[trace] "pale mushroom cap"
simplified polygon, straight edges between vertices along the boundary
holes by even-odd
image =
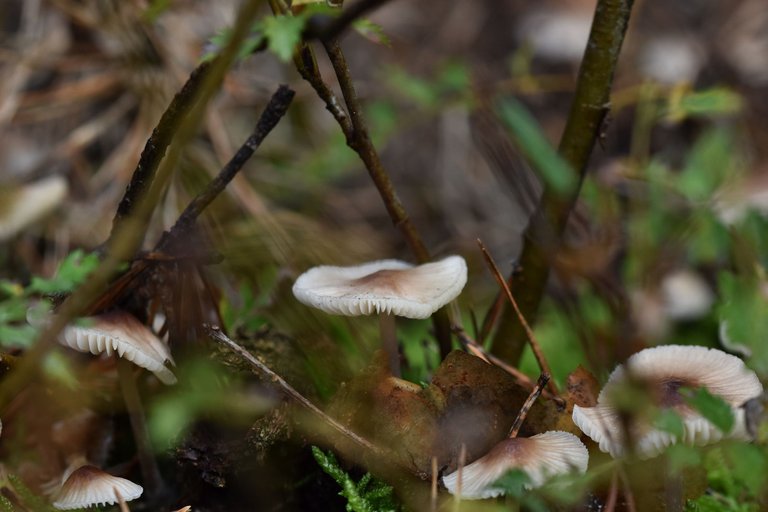
[[[382,313],[420,319],[426,318],[453,299],[462,291],[467,279],[467,268],[464,259],[459,256],[450,256],[442,260],[417,266],[397,260],[383,260],[352,267],[321,266],[310,269],[298,278],[293,287],[294,296],[303,303],[328,313],[352,316]]]
[[[35,182],[19,187],[12,191],[6,191],[0,201],[5,204],[0,204],[0,241],[7,239],[48,214],[63,201],[67,193],[67,182],[62,176],[51,176]]]
[[[599,396],[597,406],[589,408],[574,406],[572,420],[584,433],[596,442],[601,450],[615,457],[622,455],[624,451],[623,433],[617,413],[609,402],[610,391],[624,379],[628,368],[634,377],[657,384],[660,398],[667,402],[656,405],[672,408],[680,415],[684,426],[683,439],[679,440],[672,434],[655,429],[648,425],[633,425],[632,433],[637,443],[636,452],[642,458],[649,458],[659,454],[664,448],[679,441],[689,444],[702,445],[718,441],[724,437],[746,439],[743,410],[739,407],[747,400],[762,393],[762,386],[756,375],[744,365],[742,360],[719,350],[698,346],[667,345],[644,350],[630,357],[624,365],[620,365],[614,370]],[[725,400],[732,408],[735,418],[734,428],[726,435],[696,412],[680,403],[675,390],[681,386],[702,387]]]
[[[111,475],[92,465],[83,465],[71,472],[53,498],[53,506],[58,509],[65,510],[84,508],[100,505],[111,505],[119,502],[115,492],[115,489],[124,501],[131,501],[141,496],[143,488],[129,480]]]
[[[172,372],[165,365],[166,361],[173,362],[169,348],[147,327],[130,314],[120,311],[116,311],[88,318],[86,326],[68,325],[57,338],[60,343],[73,349],[94,354],[106,353],[108,356],[114,353],[152,372],[165,384],[174,384],[176,379]]]
[[[588,463],[588,451],[582,442],[573,434],[559,431],[550,431],[528,438],[516,438],[506,439],[495,446],[489,453],[461,469],[461,497],[465,499],[484,499],[499,496],[504,491],[492,485],[507,472],[514,469],[524,470],[530,480],[528,487],[533,488],[543,485],[546,480],[556,475],[577,471],[582,473],[586,471]],[[451,494],[458,494],[459,472],[458,470],[443,477],[443,483]]]

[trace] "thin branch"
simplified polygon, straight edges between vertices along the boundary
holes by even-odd
[[[174,245],[178,240],[186,237],[202,211],[219,195],[245,164],[266,137],[284,116],[294,96],[294,91],[282,84],[272,97],[262,113],[253,132],[247,139],[231,159],[201,193],[196,196],[187,206],[174,225],[162,238],[157,247],[157,251],[164,252]]]
[[[201,87],[211,67],[212,62],[205,62],[194,69],[180,91],[175,96],[163,114],[144,147],[135,170],[122,198],[117,207],[107,245],[114,239],[124,219],[131,215],[139,199],[146,194],[154,179],[156,171],[181,123],[185,120],[190,111],[192,105],[197,101]]]
[[[516,299],[525,318],[534,322],[549,276],[552,256],[556,251],[570,212],[578,196],[592,149],[599,136],[603,121],[609,109],[610,92],[614,73],[630,16],[633,0],[598,0],[588,42],[580,69],[575,93],[568,119],[558,149],[559,153],[578,175],[578,185],[565,195],[559,195],[546,186],[541,200],[531,219],[525,235],[525,242],[520,258],[521,273],[516,282]],[[525,342],[525,330],[519,318],[509,312],[507,307],[494,337],[493,352],[514,365],[520,359]]]
[[[547,361],[536,339],[532,330],[520,309],[506,281],[502,275],[493,259],[482,242],[479,238],[477,242],[490,269],[494,277],[501,288],[512,305],[519,320],[525,331],[533,353],[539,365],[541,371],[546,374],[551,375],[551,371]],[[554,380],[549,380],[549,389],[555,395],[560,395]]]
[[[526,400],[521,407],[520,411],[515,419],[508,435],[509,438],[515,438],[517,435],[528,413],[546,385],[550,380],[550,375],[546,373],[542,373],[539,378],[534,388]]]
[[[325,48],[338,80],[347,108],[352,128],[351,132],[340,122],[346,138],[347,145],[357,153],[363,162],[381,197],[392,222],[402,233],[417,261],[423,263],[430,261],[431,257],[419,233],[396,194],[394,187],[387,172],[382,163],[370,137],[360,101],[357,95],[346,59],[338,41],[332,39],[323,42]],[[441,354],[444,358],[451,351],[450,322],[446,311],[442,309],[433,315],[433,323]]]
[[[357,153],[363,161],[383,201],[393,224],[401,230],[410,248],[419,263],[424,263],[430,261],[430,255],[421,237],[396,194],[395,190],[388,173],[385,169],[371,140],[361,105],[343,52],[337,41],[331,40],[323,43],[335,72],[348,110],[353,129],[351,138],[347,138],[347,145]]]
[[[282,389],[287,395],[306,408],[315,414],[339,432],[353,441],[360,446],[377,454],[381,454],[381,450],[371,443],[350,430],[346,427],[329,416],[306,398],[280,376],[239,345],[224,334],[219,327],[205,325],[204,327],[208,335],[213,339],[225,345],[235,352],[257,370]]]

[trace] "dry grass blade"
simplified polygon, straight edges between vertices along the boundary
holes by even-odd
[[[500,286],[503,290],[514,309],[527,334],[531,348],[542,372],[551,375],[551,370],[530,326],[522,314],[507,283],[487,249],[480,239],[476,240],[492,273]],[[559,392],[556,385],[553,380],[549,380],[548,386],[551,392],[557,396]]]

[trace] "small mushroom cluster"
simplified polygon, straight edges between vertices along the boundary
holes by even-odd
[[[574,406],[572,419],[575,425],[598,444],[599,448],[615,457],[621,456],[627,444],[617,410],[611,400],[613,394],[630,377],[648,384],[656,406],[674,410],[682,417],[684,428],[682,439],[647,424],[632,424],[630,434],[636,445],[636,452],[642,458],[653,457],[675,442],[701,445],[717,441],[725,437],[747,439],[742,403],[764,391],[756,375],[738,358],[718,350],[699,346],[667,345],[640,351],[614,370],[593,407]],[[342,315],[391,314],[415,318],[426,318],[457,296],[466,282],[466,264],[459,256],[452,256],[440,261],[418,266],[395,260],[378,261],[354,267],[316,267],[302,274],[294,283],[293,294],[303,303],[329,313]],[[574,472],[585,472],[588,464],[588,450],[574,434],[558,431],[549,431],[526,438],[511,437],[504,440],[479,459],[443,477],[442,482],[449,491],[468,499],[483,499],[500,495],[504,490],[496,486],[498,479],[511,469],[522,469],[529,477],[528,487],[539,487],[552,476]],[[723,433],[687,404],[680,392],[681,388],[702,388],[723,399],[731,406],[736,418],[736,425],[730,433]]]
[[[106,313],[84,318],[73,324],[66,326],[56,339],[59,343],[77,351],[98,355],[103,354],[108,357],[114,354],[150,371],[162,382],[167,385],[176,384],[176,377],[167,365],[174,363],[169,347],[151,330],[128,312],[116,310]],[[30,323],[37,323],[35,319],[30,317]]]

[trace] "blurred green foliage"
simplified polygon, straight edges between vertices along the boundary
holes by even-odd
[[[312,452],[315,459],[325,473],[332,477],[342,488],[339,494],[347,499],[346,511],[351,512],[395,512],[402,509],[394,499],[393,488],[373,478],[371,474],[367,473],[357,482],[341,467],[332,452],[325,452],[316,446],[312,446]]]

